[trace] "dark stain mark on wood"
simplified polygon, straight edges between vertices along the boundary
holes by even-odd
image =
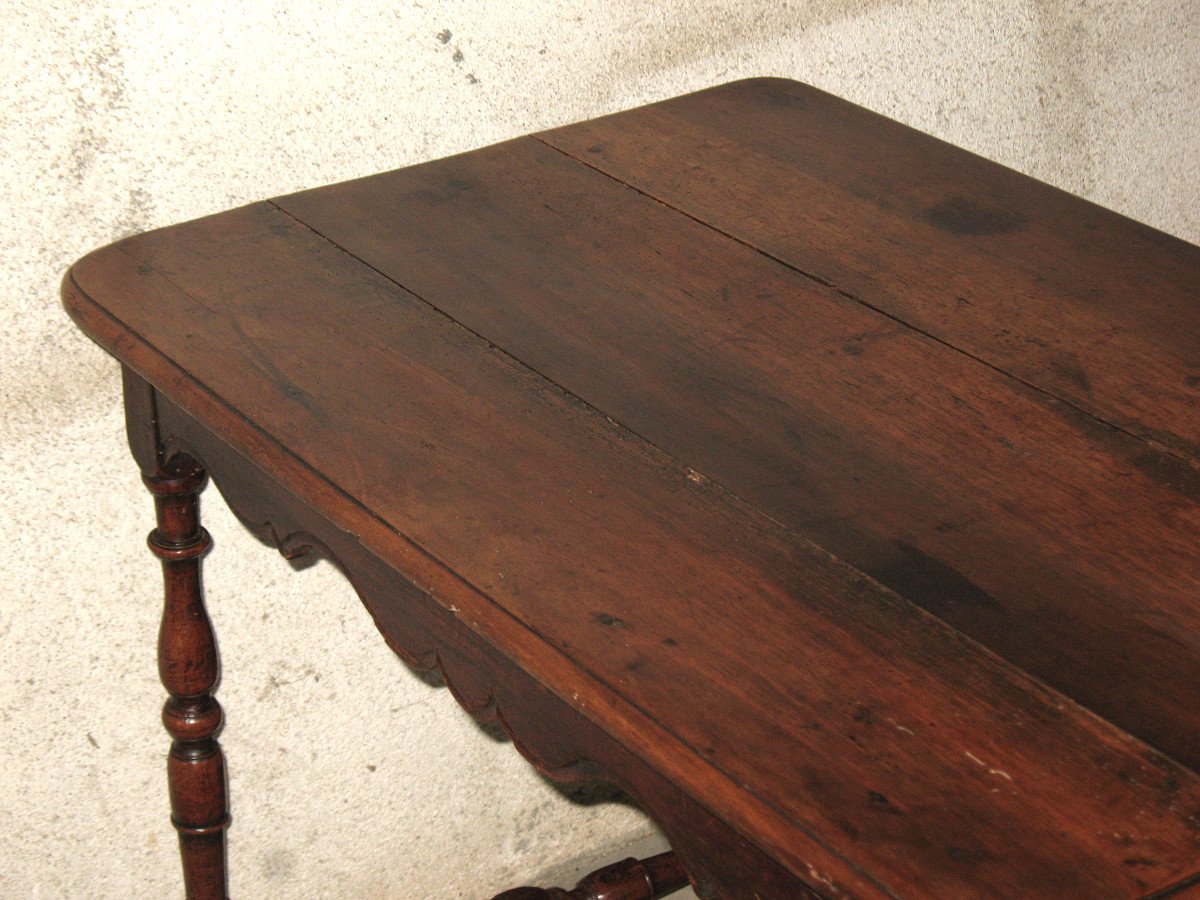
[[[459,200],[462,196],[475,190],[476,186],[473,180],[462,177],[452,177],[445,180],[444,189],[438,192],[434,199],[438,202],[453,202]]]
[[[1129,857],[1123,860],[1123,865],[1130,867],[1143,866],[1152,866],[1157,864],[1157,861],[1147,857],[1136,856],[1132,857]]]
[[[1200,502],[1200,472],[1186,461],[1166,453],[1150,451],[1133,457],[1131,461],[1138,471],[1153,481],[1192,501]]]
[[[970,850],[951,845],[946,846],[946,854],[953,861],[961,863],[976,863],[984,861],[987,857],[987,854],[978,850]]]
[[[619,618],[603,612],[597,612],[594,617],[594,621],[598,624],[608,627],[615,627],[622,628],[626,627],[626,622]]]
[[[1016,212],[987,207],[961,196],[954,196],[930,208],[927,217],[929,222],[940,229],[956,234],[973,236],[1017,232],[1025,225],[1025,216]]]
[[[895,556],[888,562],[868,571],[869,575],[935,615],[941,616],[950,611],[973,607],[995,612],[1003,609],[1002,605],[993,597],[973,583],[955,568],[940,560],[905,542],[898,542],[894,544]]]
[[[1090,380],[1077,354],[1069,351],[1055,353],[1051,358],[1048,364],[1050,369],[1064,378],[1082,391],[1085,395],[1090,397],[1092,393],[1092,388]]]
[[[236,314],[231,312],[228,319],[233,330],[244,344],[250,356],[260,369],[284,396],[296,402],[310,413],[319,421],[323,423],[327,421],[326,414],[321,408],[316,398],[294,383],[288,375],[282,370],[275,363],[243,329]]]
[[[1194,441],[1183,438],[1168,430],[1145,427],[1141,429],[1143,436],[1171,450],[1177,454],[1181,454],[1191,459],[1195,465],[1200,465],[1200,441]]]

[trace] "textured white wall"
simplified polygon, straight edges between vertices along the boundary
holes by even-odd
[[[1151,3],[941,0],[830,2],[674,0],[581,3],[490,0],[319,3],[7,2],[0,6],[0,164],[4,187],[0,271],[4,311],[0,349],[0,717],[0,897],[167,897],[179,893],[174,838],[166,819],[159,689],[153,654],[159,599],[156,566],[142,544],[151,510],[123,444],[116,365],[75,331],[57,305],[58,278],[74,257],[120,236],[289,191],[421,161],[739,77],[767,73],[803,79],[1196,242],[1200,237],[1200,4],[1191,0]],[[232,889],[238,897],[482,897],[531,877],[568,878],[652,834],[641,815],[621,804],[574,805],[539,780],[513,750],[478,731],[445,692],[425,686],[389,655],[348,586],[324,564],[298,574],[244,533],[210,490],[204,510],[218,545],[207,565],[209,604],[221,638],[234,825],[231,835]]]

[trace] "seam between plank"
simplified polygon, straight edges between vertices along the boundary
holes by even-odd
[[[165,361],[167,365],[181,372],[193,383],[238,419],[245,423],[298,463],[319,480],[330,486],[341,497],[379,523],[387,530],[408,543],[420,554],[442,569],[502,614],[527,631],[553,652],[563,657],[573,666],[639,714],[654,726],[667,734],[699,760],[736,788],[747,793],[793,826],[824,851],[837,858],[850,870],[893,900],[899,900],[899,896],[876,876],[844,853],[835,848],[796,815],[785,810],[703,755],[698,747],[682,736],[673,728],[660,721],[657,717],[630,698],[626,694],[588,666],[562,650],[544,634],[531,624],[511,611],[490,594],[463,576],[453,567],[402,531],[315,466],[302,457],[264,428],[241,412],[232,404],[201,381],[192,373],[169,358],[145,337],[113,313],[96,302],[78,283],[72,273],[71,282],[75,289],[98,311],[114,322]],[[405,291],[450,321],[484,341],[520,366],[558,388],[564,394],[576,400],[594,414],[604,415],[603,413],[535,370],[493,343],[443,312],[402,285],[353,254],[276,204],[273,200],[262,201],[292,219],[356,261],[382,276],[385,280]],[[777,858],[777,854],[767,849],[737,826],[727,823],[728,827],[772,858]],[[724,817],[708,803],[703,801],[693,793],[676,784],[686,794],[720,821],[726,821]],[[683,468],[678,460],[636,435],[629,429],[609,418],[621,429],[634,436]],[[155,268],[155,273],[174,288],[195,301],[195,297]],[[577,711],[611,737],[609,729],[592,719],[581,710]],[[123,247],[116,248],[139,264],[144,263]],[[783,529],[795,538],[814,546],[819,546],[799,535],[795,535],[788,529]],[[675,780],[659,770],[657,766],[651,766],[664,778],[674,784]],[[780,865],[791,871],[791,866],[781,860]],[[541,679],[527,672],[537,683],[543,683]],[[209,426],[197,420],[200,427],[210,430]],[[751,512],[758,513],[756,508],[745,504]],[[818,548],[830,557],[837,558],[822,548]],[[494,646],[488,638],[480,635],[488,644]],[[801,872],[792,871],[798,878],[802,878]],[[300,498],[302,502],[311,505],[307,501]],[[374,556],[378,554],[367,548]],[[421,588],[424,593],[433,595]],[[184,409],[185,414],[192,416]],[[524,666],[518,666],[524,671]],[[966,640],[970,639],[960,635]]]
[[[532,135],[533,139],[568,159],[596,173],[757,253],[790,270],[835,292],[841,296],[988,368],[1022,385],[1044,398],[1072,409],[1106,427],[1126,435],[1157,452],[1171,456],[1194,468],[1200,468],[1200,461],[1169,446],[1117,424],[1086,408],[1001,367],[976,354],[962,348],[842,288],[835,283],[815,273],[806,270],[682,208],[664,200],[537,135]]]
[[[753,513],[762,517],[795,539],[815,547],[862,576],[875,581],[871,576],[849,563],[809,537],[800,533],[723,484],[705,472],[695,468],[651,439],[599,407],[539,369],[523,360],[511,351],[444,310],[392,276],[373,265],[287,210],[273,200],[267,200],[270,205],[367,268],[413,297],[442,317],[485,343],[525,370],[535,375],[590,411],[617,425],[620,429],[671,461],[680,469],[700,476],[717,491]],[[909,604],[917,605],[904,598]]]
[[[816,541],[735,492],[720,481],[693,467],[676,455],[520,358],[485,335],[477,331],[293,214],[273,200],[266,200],[269,205],[432,310],[436,314],[475,337],[516,365],[557,389],[564,396],[594,414],[603,417],[627,435],[649,448],[683,472],[700,476],[706,486],[744,515],[761,518],[798,543],[814,548],[833,563],[846,569],[876,586],[882,600],[901,605],[921,618],[933,622],[1000,666],[1011,675],[1015,674],[1032,689],[1041,695],[1064,701],[1087,716],[1120,733],[1123,737],[1144,747],[1190,773],[1192,769],[1161,749],[1109,720],[1074,698],[1013,662],[923,607],[904,594],[884,584]],[[778,811],[791,819],[790,814]]]

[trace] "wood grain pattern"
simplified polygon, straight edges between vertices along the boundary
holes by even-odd
[[[173,789],[183,835],[221,837],[225,804],[212,636],[200,605],[194,489],[206,468],[243,522],[286,555],[320,552],[347,573],[388,643],[414,667],[438,670],[468,712],[501,725],[533,764],[556,779],[605,778],[625,788],[663,828],[701,897],[1169,897],[1200,884],[1200,425],[1197,417],[1200,251],[806,87],[767,79],[745,82],[418,167],[282,198],[129,239],[81,259],[63,281],[64,304],[83,329],[127,366],[128,435],[134,455],[162,500],[156,548],[169,559],[164,680],[172,694],[165,719],[198,790]],[[223,862],[186,862],[185,871],[209,873],[197,895],[223,895]]]
[[[223,723],[223,711],[213,695],[219,672],[216,638],[205,608],[200,579],[201,559],[211,547],[211,539],[199,522],[197,496],[206,483],[206,474],[192,458],[179,454],[162,466],[155,466],[144,472],[144,482],[156,500],[157,526],[149,535],[149,549],[162,561],[165,600],[158,645],[159,673],[169,694],[161,718],[172,739],[167,765],[172,824],[178,832],[187,900],[228,900],[224,834],[230,823],[224,755],[217,737]],[[126,397],[149,390],[126,377]],[[136,405],[131,408],[135,416],[147,407]]]
[[[1200,787],[1196,776],[1039,684],[586,405],[267,203],[134,239],[78,263],[64,291],[68,307],[88,332],[211,430],[428,594],[447,613],[703,809],[707,810],[810,890],[866,896],[1135,896],[1177,885],[1195,872]],[[725,875],[721,896],[752,896],[729,884],[730,873],[751,874],[718,843],[707,862]]]
[[[428,302],[691,468],[1120,726],[1195,768],[1200,758],[1200,474],[1190,464],[886,316],[529,139],[446,160],[280,199],[282,208]],[[1174,315],[1185,334],[1200,306],[1179,310],[1180,282],[1159,310],[1156,292],[1147,317]],[[842,223],[841,244],[852,249],[868,225]],[[726,191],[754,177],[728,162]],[[1065,324],[1057,339],[1091,346],[1089,337]],[[964,245],[962,268],[974,273],[977,250]],[[657,114],[654,107],[629,114],[633,124]],[[910,256],[895,252],[895,266],[905,266]]]
[[[753,79],[548,133],[547,143],[871,305],[1078,407],[1195,462],[1200,460],[1200,249],[806,85],[781,79]]]
[[[389,646],[412,668],[441,678],[459,704],[476,719],[504,730],[518,750],[543,774],[559,782],[605,781],[617,784],[657,821],[692,877],[699,897],[806,897],[808,886],[618,742],[535,680],[461,622],[458,616],[365,548],[355,535],[335,524],[166,399],[156,394],[152,439],[147,441],[146,418],[130,415],[130,434],[135,446],[154,445],[154,456],[200,458],[234,513],[251,532],[290,559],[317,553],[345,573]],[[657,868],[665,882],[673,867],[662,864]]]

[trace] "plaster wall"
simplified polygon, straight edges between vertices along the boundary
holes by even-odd
[[[167,821],[154,647],[160,597],[156,565],[143,546],[151,508],[123,444],[117,366],[69,325],[55,294],[62,270],[85,251],[121,236],[294,190],[414,163],[744,76],[770,74],[803,79],[1192,241],[1200,232],[1200,3],[1018,0],[861,0],[853,2],[671,0],[588,3],[482,0],[384,2],[6,2],[0,6],[0,303],[0,723],[0,898],[178,896],[175,838]],[[241,530],[212,490],[204,512],[218,545],[206,568],[209,604],[221,641],[234,824],[230,845],[234,897],[475,898],[538,878],[561,882],[659,839],[638,811],[600,797],[581,805],[542,782],[512,749],[475,728],[445,692],[423,684],[389,654],[349,587],[325,564],[297,573]]]

